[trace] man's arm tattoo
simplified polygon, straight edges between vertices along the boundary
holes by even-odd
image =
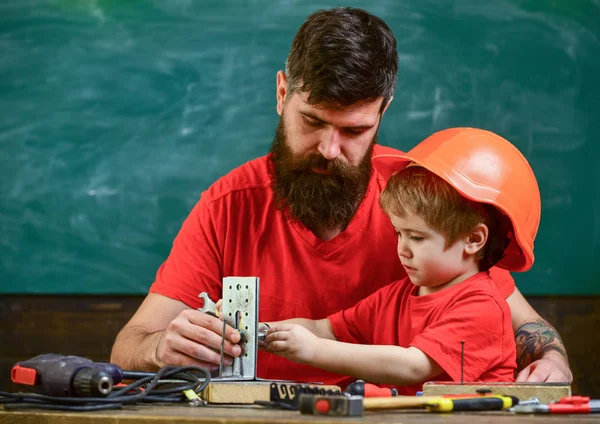
[[[515,333],[515,337],[517,352],[517,371],[520,371],[526,367],[532,362],[541,358],[545,352],[552,350],[561,354],[568,365],[568,359],[564,345],[556,329],[545,320],[538,318],[537,320],[525,323],[519,327]]]

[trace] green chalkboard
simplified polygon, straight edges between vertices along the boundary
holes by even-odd
[[[275,73],[282,68],[295,31],[312,11],[340,3],[279,0],[119,0],[2,0],[0,8],[0,293],[146,293],[180,226],[204,189],[232,168],[267,152],[278,118],[275,108]],[[400,64],[398,91],[380,129],[380,143],[407,150],[435,130],[453,126],[476,126],[494,131],[513,141],[531,162],[541,184],[543,211],[533,270],[514,276],[525,294],[600,294],[600,172],[595,164],[600,152],[600,4],[597,0],[391,1],[347,1],[347,5],[362,7],[385,19],[397,36]]]

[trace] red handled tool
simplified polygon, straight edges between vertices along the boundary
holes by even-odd
[[[357,380],[347,386],[344,392],[350,395],[368,397],[389,397],[398,395],[397,389],[393,388],[381,387],[374,385],[375,384],[366,383],[362,380]]]
[[[557,402],[544,405],[517,405],[510,410],[517,413],[534,413],[557,414],[581,414],[600,413],[600,400],[592,400],[588,397],[578,396],[564,397]]]

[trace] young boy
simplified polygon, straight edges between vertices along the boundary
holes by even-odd
[[[397,386],[401,394],[414,395],[426,380],[473,381],[514,381],[516,354],[509,307],[487,271],[493,265],[516,271],[526,271],[533,264],[533,243],[540,219],[540,194],[534,174],[522,154],[508,141],[488,131],[470,128],[452,128],[432,135],[399,159],[398,171],[393,174],[380,198],[380,203],[398,234],[397,253],[408,277],[382,288],[353,307],[320,320],[293,319],[270,324],[265,350],[296,362],[376,383]]]

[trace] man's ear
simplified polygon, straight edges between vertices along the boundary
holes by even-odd
[[[383,115],[387,110],[391,103],[393,99],[393,96],[392,96],[387,103],[381,114],[383,117]]]
[[[277,112],[280,116],[282,115],[286,97],[287,91],[287,81],[286,74],[281,70],[277,72],[276,81],[276,86]]]
[[[468,235],[466,239],[465,248],[465,253],[470,255],[474,255],[484,247],[487,241],[489,235],[489,231],[487,226],[482,223],[478,223],[474,228]]]

